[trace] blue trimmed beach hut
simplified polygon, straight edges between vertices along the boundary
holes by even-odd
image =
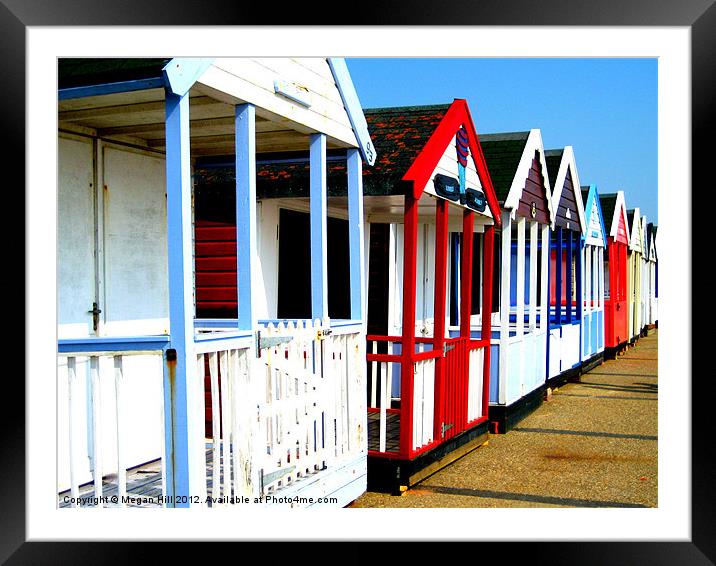
[[[584,297],[582,315],[582,373],[602,363],[605,343],[604,342],[604,251],[607,245],[606,232],[596,185],[581,186],[582,198],[584,203],[586,229],[581,239],[582,251],[582,261]]]
[[[365,491],[367,469],[364,299],[362,165],[374,163],[375,153],[347,67],[341,58],[174,59],[59,59],[58,409],[59,503],[77,507],[88,492],[104,505],[103,494],[118,494],[120,505],[137,503],[164,506],[216,506],[230,502],[284,500],[303,507],[328,496],[332,505],[345,506]],[[306,269],[310,287],[307,313],[276,319],[277,253],[265,255],[266,246],[276,245],[277,219],[257,202],[257,165],[267,155],[273,156],[302,153],[310,169],[309,195],[305,202],[308,230],[293,237],[310,260]],[[195,252],[207,247],[211,233],[195,231],[194,160],[229,155],[235,175],[230,187],[234,232],[222,251],[233,251],[233,265],[222,264],[222,254],[212,256],[216,297],[231,287],[238,298],[234,316],[217,320],[197,316],[196,291],[206,284],[206,272],[195,271]],[[347,193],[344,205],[346,305],[339,320],[328,316],[327,163],[336,152],[342,157]],[[212,410],[209,431],[205,425],[207,397]]]
[[[578,173],[573,148],[567,145],[564,149],[545,151],[546,161],[553,192],[552,196],[555,207],[555,222],[550,241],[550,294],[549,329],[547,353],[547,384],[551,387],[559,386],[579,373],[581,364],[583,274],[582,265],[581,242],[586,230],[586,224]]]

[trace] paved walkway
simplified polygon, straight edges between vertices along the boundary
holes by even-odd
[[[617,359],[608,361],[582,376],[580,383],[569,383],[553,393],[552,398],[505,435],[490,435],[489,445],[481,447],[428,478],[400,497],[368,491],[350,506],[359,507],[657,507],[657,411],[658,381],[657,377],[658,333],[654,331]]]

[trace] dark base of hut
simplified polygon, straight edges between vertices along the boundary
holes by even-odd
[[[562,386],[568,382],[576,380],[579,376],[581,372],[581,366],[577,366],[569,369],[551,378],[547,379],[546,383],[546,387],[554,389]]]
[[[604,352],[599,352],[599,353],[584,361],[583,362],[580,369],[580,375],[589,371],[600,365],[604,363]]]
[[[522,420],[539,407],[542,403],[547,385],[544,384],[520,399],[508,406],[498,405],[493,405],[489,406],[490,433],[503,434],[510,431],[513,428]]]
[[[611,359],[616,359],[617,355],[624,352],[626,350],[628,343],[626,340],[625,342],[621,343],[615,347],[605,347],[604,352],[604,360]]]
[[[488,440],[488,420],[481,423],[445,442],[433,449],[410,460],[400,460],[369,456],[368,460],[367,481],[368,490],[390,493],[394,495],[399,495],[411,487],[463,456],[482,445]]]

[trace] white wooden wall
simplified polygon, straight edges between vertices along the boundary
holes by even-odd
[[[59,142],[58,212],[59,216],[58,247],[58,338],[92,336],[92,315],[87,312],[98,297],[101,311],[99,336],[121,335],[160,334],[168,330],[166,207],[163,159],[136,151],[98,145],[93,165],[93,145],[90,139],[60,137]],[[160,457],[163,439],[162,412],[162,363],[159,356],[125,356],[123,391],[128,416],[123,423],[123,449],[128,467]],[[99,395],[101,414],[102,474],[116,473],[116,453],[117,441],[113,358],[103,356],[99,361]],[[78,482],[89,482],[92,436],[88,427],[88,415],[92,414],[90,367],[88,358],[77,358],[73,426],[87,440],[76,444]],[[57,366],[58,454],[58,490],[69,488],[69,420],[67,358],[59,357]],[[95,269],[95,253],[98,257],[99,269]]]

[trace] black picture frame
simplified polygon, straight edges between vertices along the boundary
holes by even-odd
[[[716,7],[711,0],[686,0],[654,3],[643,0],[596,2],[592,0],[514,0],[490,3],[461,0],[452,3],[429,1],[351,5],[350,12],[338,11],[334,5],[296,5],[296,13],[265,14],[259,3],[177,0],[162,3],[149,0],[121,0],[111,3],[92,0],[4,0],[0,6],[0,51],[3,61],[0,93],[2,130],[7,141],[2,155],[6,180],[6,210],[26,213],[24,201],[25,171],[18,165],[25,162],[25,32],[27,26],[112,25],[286,25],[345,25],[346,12],[351,14],[351,25],[546,25],[569,26],[685,26],[691,29],[692,131],[692,186],[714,191],[710,168],[713,161],[716,67]],[[711,463],[716,455],[714,421],[708,417],[713,410],[714,381],[708,368],[691,381],[692,414],[672,426],[692,429],[692,497],[691,540],[687,542],[566,542],[524,543],[504,542],[484,544],[474,559],[486,560],[489,554],[507,563],[522,561],[556,564],[605,564],[696,565],[716,563],[716,478]],[[118,543],[25,542],[25,478],[24,383],[18,370],[5,375],[2,388],[16,411],[3,410],[0,449],[3,464],[0,485],[0,559],[9,564],[63,564],[168,561],[186,553],[184,545],[170,544]],[[353,542],[340,551],[341,563],[365,564],[377,558],[408,561],[424,553],[423,545],[416,543],[387,548]],[[693,352],[708,352],[708,331],[691,327],[692,341],[684,345],[684,375],[661,377],[687,382],[697,368],[693,363]],[[337,553],[323,543],[306,555],[312,560],[335,559]],[[683,228],[691,231],[693,246],[701,245],[703,232],[692,221],[690,209]],[[271,546],[275,558],[303,553],[302,549]],[[692,297],[710,293],[693,279]],[[25,337],[24,355],[31,353],[32,337]],[[462,549],[455,549],[446,556],[462,556]],[[692,313],[692,304],[685,303],[682,307]],[[24,257],[14,264],[24,265]],[[29,299],[21,289],[25,304]],[[13,326],[14,336],[21,333]]]

